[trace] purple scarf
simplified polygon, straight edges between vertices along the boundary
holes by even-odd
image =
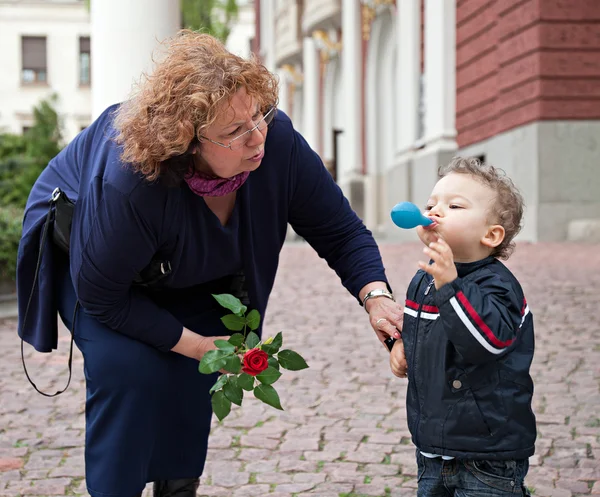
[[[219,197],[224,196],[237,190],[245,183],[250,173],[249,171],[240,173],[230,178],[222,178],[211,176],[196,170],[184,178],[190,189],[198,196]]]

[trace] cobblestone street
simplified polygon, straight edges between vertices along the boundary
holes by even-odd
[[[416,462],[407,427],[404,404],[406,381],[395,378],[389,370],[387,355],[370,328],[365,312],[340,284],[336,276],[306,243],[286,245],[266,321],[265,336],[284,331],[284,346],[300,352],[311,366],[307,371],[286,372],[276,385],[285,411],[279,412],[249,397],[222,423],[214,423],[207,465],[199,492],[200,496],[338,497],[387,496],[416,496]],[[532,370],[535,384],[534,406],[538,423],[537,448],[526,483],[536,496],[567,497],[600,493],[600,245],[522,243],[507,264],[521,281],[536,323],[536,354]],[[57,398],[42,397],[30,387],[22,371],[15,319],[0,323],[0,497],[86,495],[84,476],[84,388],[81,355],[76,351],[71,387]],[[53,392],[64,385],[69,340],[63,327],[58,353],[38,354],[26,345],[26,361],[39,388]],[[421,244],[381,244],[381,248],[392,285],[400,301],[421,255]]]

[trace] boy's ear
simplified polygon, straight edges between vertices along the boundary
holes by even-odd
[[[500,225],[491,225],[488,229],[486,233],[481,240],[482,244],[490,248],[494,248],[501,244],[505,236],[505,232],[504,228]]]

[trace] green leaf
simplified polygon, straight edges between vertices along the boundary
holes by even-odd
[[[254,386],[254,377],[245,373],[243,373],[238,376],[236,380],[238,385],[242,388],[247,391],[252,391]]]
[[[219,349],[229,353],[234,353],[235,351],[235,346],[230,343],[229,341],[223,340],[215,340],[213,344],[219,348]]]
[[[269,357],[268,360],[269,367],[271,367],[279,371],[280,367],[279,363],[275,357]]]
[[[238,316],[234,314],[229,314],[222,317],[221,316],[221,320],[227,329],[233,331],[241,331],[244,327],[246,323],[245,318]]]
[[[199,371],[204,374],[210,374],[220,370],[225,365],[230,354],[220,350],[209,350],[203,357],[200,363],[199,367]]]
[[[236,333],[230,337],[228,341],[233,345],[238,347],[242,345],[244,342],[244,337],[242,334]]]
[[[277,369],[272,367],[270,367],[265,370],[256,376],[256,377],[261,383],[266,385],[270,385],[277,381],[283,374]]]
[[[255,397],[267,404],[280,410],[283,410],[280,401],[277,391],[273,387],[269,385],[261,384],[254,389],[254,393]]]
[[[236,315],[242,317],[246,311],[247,307],[241,303],[239,299],[230,294],[224,294],[214,295],[212,295],[221,306],[232,311]]]
[[[257,330],[260,324],[260,316],[259,312],[255,309],[253,309],[246,317],[246,323],[252,331]]]
[[[213,411],[220,421],[224,419],[231,411],[231,401],[227,398],[222,390],[218,391],[213,395],[211,400]]]
[[[217,301],[221,306],[231,311],[236,314],[240,312],[243,306],[243,305],[239,299],[230,294],[217,294],[219,295],[211,294]]]
[[[289,370],[296,371],[308,368],[308,366],[304,359],[297,353],[291,350],[286,350],[279,351],[278,356],[278,361],[282,367]]]
[[[282,334],[283,333],[279,332],[270,344],[266,344],[261,345],[261,349],[270,355],[276,354],[279,350],[282,344]]]
[[[258,335],[251,331],[252,332],[249,332],[246,338],[246,348],[249,349],[255,348],[259,343],[260,341],[260,337],[259,339]]]
[[[226,364],[222,368],[231,373],[236,374],[240,373],[241,369],[241,361],[239,357],[240,356],[234,355],[229,358],[228,357]]]
[[[227,382],[229,378],[226,374],[222,374],[218,379],[210,390],[209,393],[213,394],[212,393],[220,389]]]
[[[234,376],[229,382],[227,382],[223,388],[223,391],[226,397],[233,403],[237,405],[241,406],[242,401],[243,397],[243,391],[241,387],[237,383]]]

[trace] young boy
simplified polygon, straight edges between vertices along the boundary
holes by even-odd
[[[474,158],[457,158],[439,170],[439,179],[427,203],[425,214],[435,222],[427,228],[419,227],[418,234],[430,263],[419,261],[420,269],[408,287],[402,338],[394,344],[389,361],[395,376],[408,376],[407,409],[409,429],[417,449],[418,477],[418,496],[481,496],[528,495],[523,481],[528,470],[528,457],[534,453],[536,426],[531,406],[533,386],[529,371],[534,351],[533,319],[518,280],[497,258],[507,259],[514,247],[513,239],[519,231],[523,212],[523,199],[511,180],[497,169]]]

